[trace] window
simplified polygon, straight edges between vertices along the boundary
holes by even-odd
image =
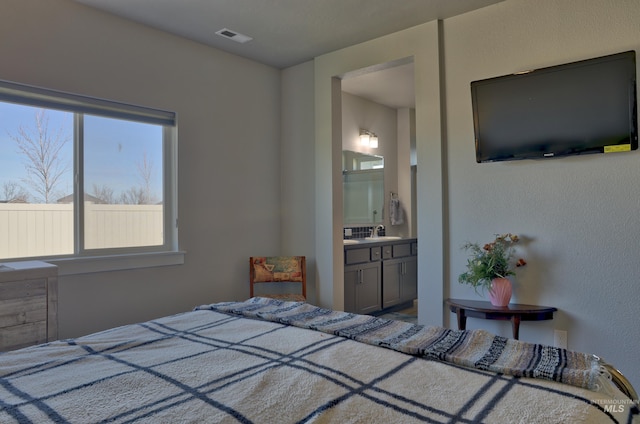
[[[174,113],[80,96],[0,81],[0,261],[18,258],[74,258],[171,251],[177,250],[176,187],[176,133]]]

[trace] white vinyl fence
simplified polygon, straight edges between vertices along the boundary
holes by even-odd
[[[73,217],[73,204],[35,204],[1,203],[0,208],[0,259],[11,258],[72,254],[74,250]],[[163,205],[108,205],[85,203],[85,247],[89,249],[138,246],[163,245]]]

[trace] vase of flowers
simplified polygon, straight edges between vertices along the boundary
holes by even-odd
[[[512,285],[511,281],[507,278],[495,278],[491,280],[491,285],[488,291],[489,298],[492,305],[500,307],[506,307],[509,303],[511,299],[512,293]]]
[[[507,306],[510,300],[512,292],[511,282],[508,277],[514,275],[516,268],[526,265],[526,261],[522,257],[514,261],[514,246],[519,240],[518,236],[510,233],[496,235],[494,240],[481,246],[476,243],[466,243],[462,248],[472,253],[467,263],[467,271],[461,274],[458,279],[459,283],[472,285],[477,292],[479,289],[488,291],[491,303],[495,306]]]

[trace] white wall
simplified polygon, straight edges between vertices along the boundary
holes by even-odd
[[[391,108],[348,93],[342,92],[342,149],[380,156],[384,157],[384,200],[381,206],[386,209],[388,204],[390,191],[398,192],[398,161],[397,130],[398,126],[396,109]],[[376,134],[380,140],[378,148],[367,147],[360,145],[359,134],[360,129],[365,129]],[[391,226],[388,210],[380,211],[383,217],[382,223],[386,226],[386,235],[397,235],[399,228]]]
[[[315,87],[316,233],[316,258],[318,265],[319,304],[342,310],[344,299],[344,277],[342,231],[342,189],[341,166],[342,130],[340,77],[350,72],[406,58],[413,57],[415,70],[416,109],[422,113],[416,119],[417,144],[419,165],[418,186],[422,195],[418,197],[418,213],[428,216],[428,220],[419,220],[418,238],[431,241],[421,245],[418,255],[419,263],[418,275],[419,291],[429,288],[430,294],[419,295],[421,322],[442,323],[443,244],[441,164],[439,55],[438,50],[438,22],[431,22],[315,58]]]
[[[514,302],[555,306],[560,310],[553,321],[521,324],[520,335],[523,340],[552,344],[554,329],[567,330],[569,349],[597,353],[620,368],[637,387],[640,383],[636,357],[640,347],[640,327],[636,321],[640,313],[640,263],[638,259],[640,179],[639,152],[609,156],[601,155],[550,160],[484,164],[475,164],[469,81],[556,64],[632,49],[640,50],[640,3],[634,0],[510,0],[441,22],[440,33],[435,22],[315,58],[315,65],[317,248],[318,253],[320,302],[340,309],[341,254],[339,217],[330,210],[340,205],[335,153],[341,137],[331,128],[340,121],[331,97],[338,75],[405,55],[416,54],[416,137],[418,168],[419,322],[455,326],[455,320],[442,303],[447,297],[478,298],[473,289],[457,284],[457,276],[463,271],[467,256],[459,247],[466,241],[488,241],[498,232],[517,232],[531,241],[525,245],[528,264],[516,278]],[[485,328],[506,336],[511,334],[510,324],[468,319],[468,328]],[[442,85],[442,105],[446,106],[441,117],[439,81]],[[441,80],[438,75],[439,62],[444,67]],[[328,171],[333,162],[333,175]]]
[[[281,201],[282,255],[305,255],[307,268],[307,296],[309,302],[315,303],[317,299],[315,252],[315,195],[314,184],[315,178],[314,155],[314,115],[313,110],[314,96],[313,79],[314,81],[313,62],[309,61],[282,71],[281,81],[282,87],[282,108],[281,187]]]
[[[380,156],[384,157],[384,182],[383,223],[385,227],[385,235],[395,235],[405,237],[416,236],[410,231],[411,210],[410,152],[411,114],[411,109],[395,109],[342,91],[342,149]],[[398,195],[405,213],[405,220],[403,224],[391,226],[388,208],[391,191]],[[360,145],[359,134],[360,129],[364,129],[376,134],[379,139],[379,147],[375,148]]]
[[[416,201],[416,197],[413,193],[413,187],[411,166],[412,152],[412,140],[415,140],[415,122],[415,110],[407,108],[397,109],[397,168],[398,172],[397,189],[396,193],[404,214],[404,223],[392,227],[395,234],[405,237],[416,237],[417,233],[417,226],[415,225],[413,212]]]
[[[249,295],[247,258],[251,255],[279,254],[283,235],[281,227],[280,74],[278,70],[100,12],[68,0],[3,0],[0,20],[0,79],[173,111],[178,117],[179,196],[180,248],[186,250],[185,265],[62,277],[59,281],[59,324],[61,337],[71,337],[118,325],[188,310],[199,304],[245,298]]]
[[[457,284],[457,277],[464,269],[466,255],[459,247],[466,241],[490,241],[494,233],[515,232],[529,240],[522,250],[529,264],[515,277],[514,302],[554,306],[559,309],[553,321],[541,323],[523,323],[520,329],[521,339],[553,344],[553,329],[567,330],[569,349],[596,353],[617,366],[639,387],[640,315],[640,245],[640,183],[640,151],[615,155],[597,155],[548,160],[476,164],[473,146],[473,128],[469,81],[634,49],[640,52],[640,2],[628,0],[510,0],[444,21],[444,49],[446,80],[447,154],[449,238],[450,246],[446,262],[451,274],[445,282],[445,293],[457,298],[477,298],[473,289]],[[508,323],[491,323],[469,318],[468,328],[486,328],[506,336],[512,334]]]

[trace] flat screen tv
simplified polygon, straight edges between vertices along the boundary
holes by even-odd
[[[477,163],[511,160],[545,158],[592,153],[604,153],[637,150],[638,144],[635,50],[621,53],[509,75],[471,82],[476,158]]]

